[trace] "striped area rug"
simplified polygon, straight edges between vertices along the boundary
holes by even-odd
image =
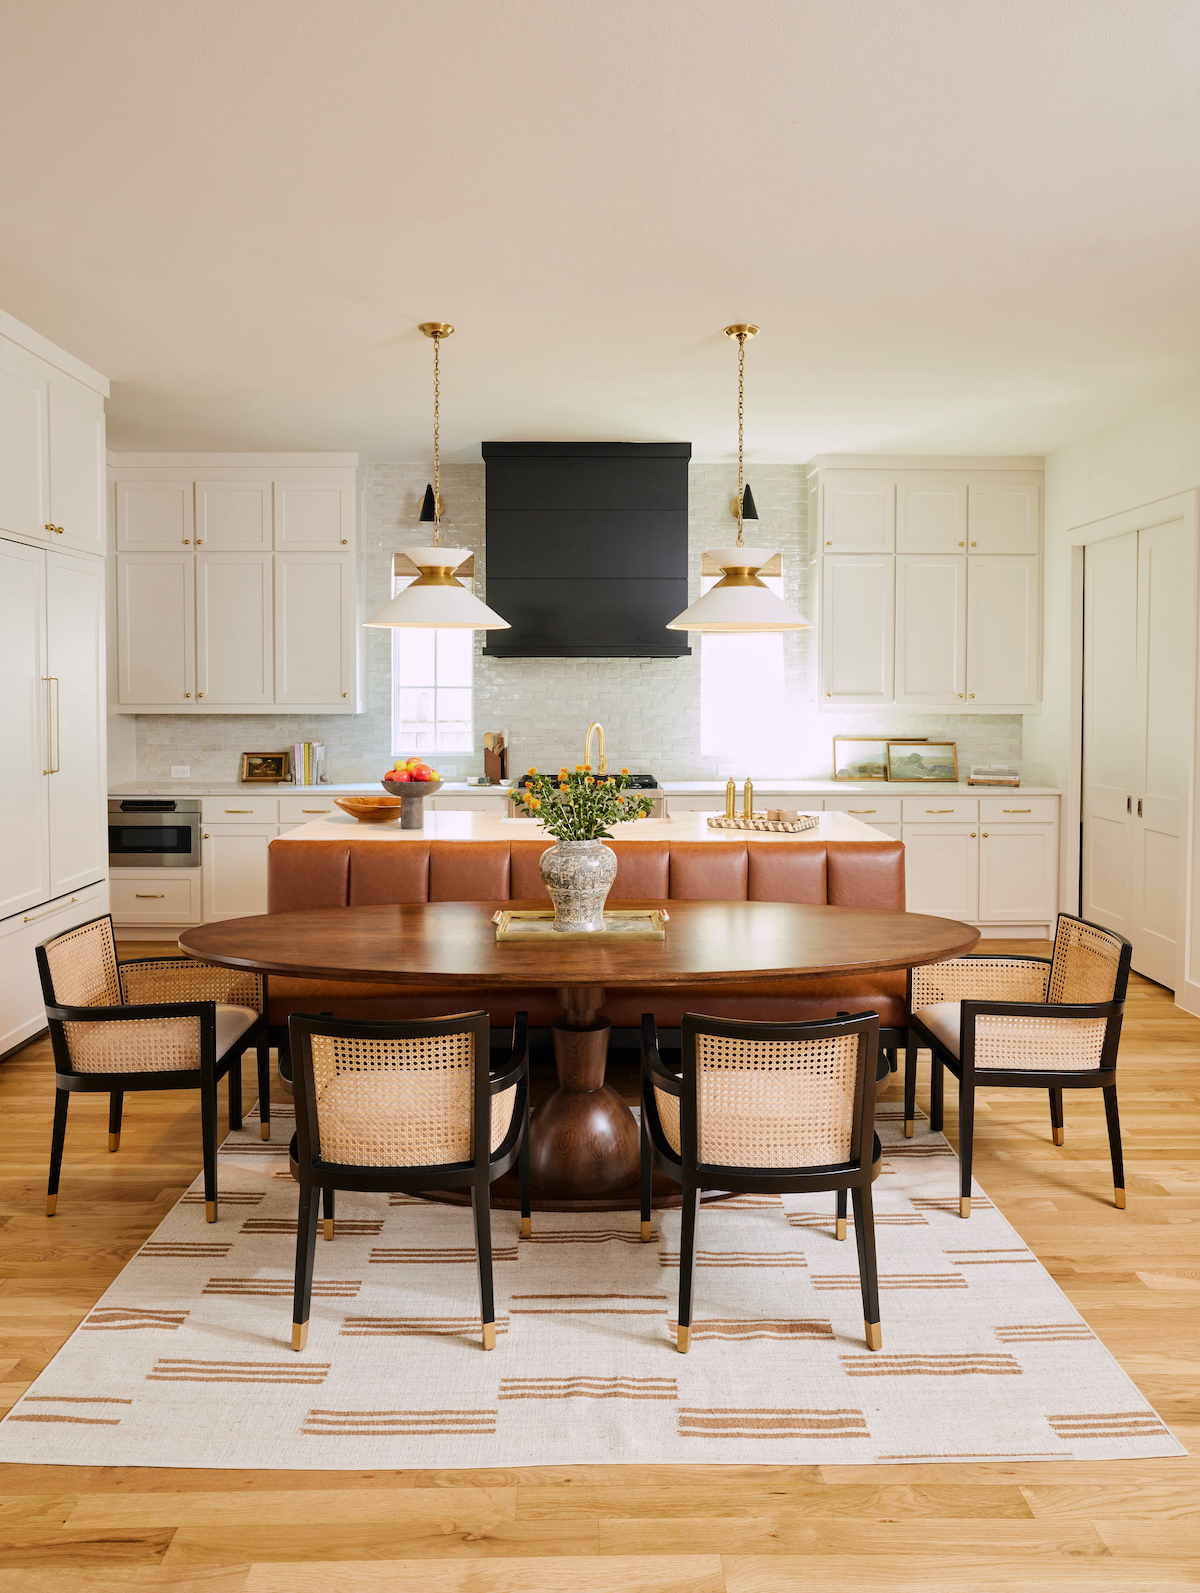
[[[296,1195],[286,1159],[292,1119],[277,1107],[274,1140],[261,1143],[255,1118],[221,1149],[219,1224],[206,1226],[199,1184],[188,1191],[0,1427],[0,1461],[239,1468],[479,1467],[619,1462],[806,1463],[1136,1459],[1184,1452],[1007,1222],[977,1188],[969,1223],[957,1217],[957,1157],[924,1121],[906,1142],[898,1114],[882,1109],[883,1172],[875,1187],[884,1349],[865,1349],[854,1238],[835,1240],[833,1197],[740,1197],[702,1208],[691,1351],[675,1352],[680,1217],[657,1213],[654,1244],[640,1243],[637,1214],[535,1214],[533,1238],[521,1241],[516,1214],[494,1214],[498,1347],[481,1350],[470,1212],[402,1196],[339,1196],[335,1240],[318,1239],[309,1347],[299,1355],[289,1348]]]

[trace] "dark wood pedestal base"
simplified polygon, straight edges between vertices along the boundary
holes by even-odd
[[[616,1091],[604,1081],[611,1024],[602,1018],[583,1025],[572,1025],[559,1018],[552,1031],[559,1086],[534,1110],[530,1125],[531,1176],[534,1199],[597,1201],[638,1180],[640,1144],[637,1120]]]

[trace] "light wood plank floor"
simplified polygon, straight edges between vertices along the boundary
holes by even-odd
[[[0,1593],[158,1589],[219,1593],[629,1593],[770,1593],[851,1588],[976,1593],[1013,1589],[1107,1593],[1200,1587],[1200,1461],[1193,1458],[1136,1463],[833,1467],[588,1467],[458,1472],[218,1472],[0,1466]],[[1189,1450],[1200,1444],[1200,1291],[1200,1023],[1181,1013],[1164,990],[1134,977],[1119,1062],[1129,1209],[1114,1210],[1100,1092],[1067,1094],[1066,1147],[1053,1148],[1044,1094],[995,1091],[977,1104],[976,1176]],[[120,1154],[106,1153],[106,1097],[73,1102],[57,1217],[43,1216],[53,1088],[49,1046],[41,1040],[0,1066],[5,1155],[0,1173],[0,1378],[6,1409],[42,1368],[200,1168],[197,1105],[175,1094],[128,1098]],[[947,1082],[947,1131],[955,1138],[956,1088]],[[125,955],[152,955],[157,948],[141,942]]]

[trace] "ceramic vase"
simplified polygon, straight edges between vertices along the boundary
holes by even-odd
[[[540,862],[541,874],[555,908],[554,930],[561,932],[603,932],[605,928],[603,912],[606,899],[616,876],[618,861],[616,854],[599,840],[559,841],[542,854]]]

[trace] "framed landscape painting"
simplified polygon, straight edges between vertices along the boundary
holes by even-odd
[[[955,782],[958,778],[956,743],[928,743],[918,744],[890,741],[888,745],[888,778],[894,781]]]
[[[852,737],[834,736],[833,741],[834,779],[860,782],[869,781],[888,780],[888,747],[894,740],[885,736],[873,737]],[[923,745],[923,738],[911,738],[911,744]]]

